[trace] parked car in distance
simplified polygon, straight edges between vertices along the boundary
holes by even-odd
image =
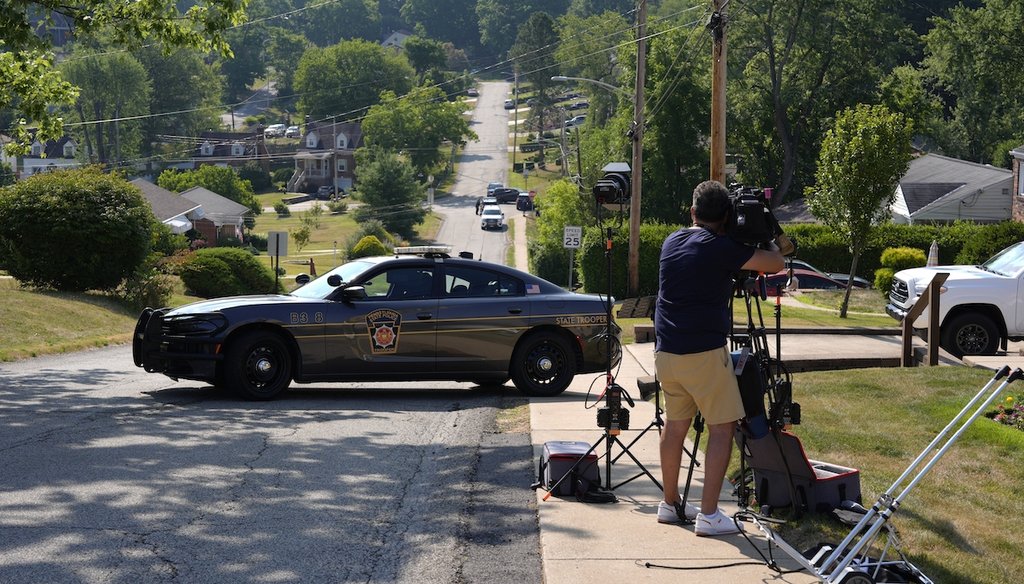
[[[280,137],[284,136],[286,128],[285,124],[273,124],[266,127],[264,131],[265,137]]]
[[[476,97],[480,96],[478,90],[474,87],[470,87],[472,88],[467,89],[467,96],[472,97]]]
[[[582,125],[586,119],[586,115],[577,115],[570,119],[565,121],[565,127],[567,128]]]
[[[497,206],[499,201],[493,196],[487,196],[482,199],[482,206],[486,207],[487,206]]]
[[[516,105],[516,103],[514,99],[506,99],[504,102],[504,109],[509,110],[515,109]]]
[[[792,276],[798,279],[797,290],[836,290],[845,289],[845,284],[831,278],[823,274],[813,271],[794,267]],[[779,285],[785,291],[790,281],[789,269],[765,276],[766,296],[775,296]]]
[[[313,198],[319,200],[329,200],[335,193],[335,188],[330,185],[324,185],[319,187]]]
[[[576,110],[585,109],[589,108],[589,102],[585,101],[581,101],[577,102],[574,102],[565,109],[572,110]]]
[[[844,287],[849,279],[849,274],[830,272],[820,270],[807,262],[799,259],[787,259],[787,266],[812,271],[842,283]],[[854,277],[853,284],[855,288],[869,288],[873,285],[866,279],[859,277]]]
[[[529,193],[520,192],[516,200],[516,210],[525,212],[530,211],[534,209],[533,199]]]
[[[503,188],[504,187],[503,183],[499,182],[490,182],[487,186],[487,195],[489,196],[493,195],[494,191],[499,188]]]
[[[300,137],[300,130],[298,126],[288,126],[284,133],[285,138],[296,138]]]
[[[481,229],[485,230],[496,229],[502,230],[504,223],[504,214],[500,207],[496,205],[484,206],[481,216]]]
[[[518,189],[507,187],[502,187],[494,190],[492,194],[498,204],[515,203],[520,193]]]
[[[510,378],[521,393],[533,396],[554,396],[563,392],[577,373],[595,373],[618,365],[620,351],[607,358],[607,346],[619,346],[620,327],[607,321],[603,296],[573,293],[529,273],[468,257],[450,257],[450,248],[396,248],[393,255],[362,258],[347,262],[287,294],[269,294],[216,298],[178,307],[143,310],[134,330],[132,350],[134,365],[172,378],[194,380],[237,392],[246,399],[267,400],[283,394],[292,382],[305,383],[447,380],[499,386]]]

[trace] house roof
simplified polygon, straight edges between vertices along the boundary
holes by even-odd
[[[232,146],[236,144],[243,145],[243,156],[250,156],[267,153],[259,132],[220,132],[210,131],[201,133],[199,142],[195,148],[195,156],[201,158],[222,158],[237,159],[241,157],[232,155]],[[206,155],[202,154],[202,148],[205,143],[209,143],[213,149],[211,154]]]
[[[809,210],[805,198],[800,198],[795,200],[785,203],[774,209],[773,213],[779,223],[821,223]]]
[[[216,223],[236,222],[242,217],[252,215],[252,210],[246,206],[215,193],[201,186],[197,186],[182,192],[180,196],[201,205],[205,213],[205,217],[209,218]]]
[[[1005,180],[1013,174],[1009,170],[930,153],[913,160],[899,184],[909,211],[912,214],[945,198],[960,198],[983,190],[991,185]]]
[[[202,207],[199,203],[182,197],[145,179],[138,178],[129,182],[142,191],[143,196],[149,203],[157,219],[162,222],[166,222]]]
[[[1024,145],[1022,145],[1017,147],[1010,151],[1010,154],[1015,158],[1024,158]]]
[[[347,138],[347,149],[354,150],[363,146],[363,141],[361,129],[361,124],[357,122],[342,122],[335,124],[325,124],[309,128],[307,132],[306,137],[311,132],[316,134],[318,140],[317,147],[319,149],[330,148],[335,136],[339,134],[344,134]]]

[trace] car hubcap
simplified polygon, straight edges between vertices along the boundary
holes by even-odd
[[[553,369],[554,365],[553,361],[549,357],[544,357],[538,361],[537,365],[538,369],[544,372],[547,372]]]
[[[984,330],[981,327],[971,326],[961,330],[959,336],[959,345],[965,354],[979,354],[987,344],[988,338]]]
[[[267,348],[254,350],[249,361],[250,365],[249,369],[252,382],[258,385],[264,385],[272,381],[276,374],[277,370],[274,358]]]
[[[544,344],[536,348],[533,352],[528,362],[531,376],[537,383],[547,383],[556,378],[560,369],[560,357],[551,346]]]

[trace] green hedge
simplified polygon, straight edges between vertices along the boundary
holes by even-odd
[[[277,284],[274,274],[264,266],[249,252],[242,248],[201,248],[182,266],[180,276],[187,289],[197,296],[208,298],[248,294],[270,293],[275,291]]]
[[[933,240],[938,243],[940,264],[980,264],[998,251],[1016,242],[1024,240],[1024,223],[1006,222],[990,225],[958,222],[943,226],[886,224],[878,228],[858,263],[857,275],[874,282],[877,269],[883,268],[882,253],[889,248],[907,247],[921,250],[926,256]],[[814,224],[784,225],[784,231],[798,242],[797,257],[824,271],[848,272],[851,266],[851,255],[846,245],[825,226]],[[576,268],[585,291],[605,293],[608,289],[605,249],[606,229],[593,226],[585,229],[582,246],[576,255]],[[664,238],[680,227],[676,225],[645,224],[641,227],[640,250],[640,295],[656,294],[658,286],[658,263]],[[531,269],[536,274],[564,287],[567,283],[568,252],[559,242],[531,241],[529,245]],[[612,294],[618,298],[626,297],[628,256],[628,226],[624,225],[613,232],[612,265]]]

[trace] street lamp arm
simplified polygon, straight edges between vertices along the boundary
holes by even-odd
[[[559,82],[570,81],[577,81],[595,84],[608,90],[631,98],[633,94],[623,88],[612,85],[602,81],[588,78],[561,76],[553,76],[550,80]]]

